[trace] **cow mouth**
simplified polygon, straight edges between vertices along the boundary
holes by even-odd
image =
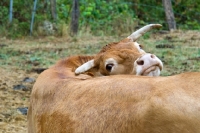
[[[156,71],[154,70],[160,69],[160,72],[162,70],[162,66],[160,64],[157,64],[153,65],[143,70],[141,74],[142,76],[146,76],[151,72]]]

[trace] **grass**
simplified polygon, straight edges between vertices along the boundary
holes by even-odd
[[[0,46],[0,67],[7,69],[12,68],[24,70],[29,71],[34,68],[46,68],[56,63],[60,59],[69,56],[81,54],[82,55],[91,55],[97,53],[101,48],[103,46],[111,42],[118,41],[121,39],[125,38],[125,36],[119,37],[114,36],[110,37],[103,36],[97,37],[86,34],[87,35],[82,34],[76,38],[66,37],[64,38],[48,37],[37,39],[30,38],[22,40],[9,40],[0,38],[0,42],[2,42]],[[177,31],[172,33],[162,34],[158,31],[154,31],[139,39],[138,42],[145,45],[145,51],[156,54],[164,63],[164,69],[161,75],[166,76],[189,71],[200,71],[200,32],[194,31]]]
[[[145,51],[149,51],[152,53],[156,54],[164,63],[164,69],[162,73],[164,76],[176,74],[184,72],[196,71],[200,71],[200,53],[199,55],[200,47],[200,40],[199,42],[200,36],[200,32],[194,31],[175,31],[177,32],[161,35],[159,35],[159,33],[152,35],[150,39],[143,40],[146,45],[146,47],[148,46],[147,50]],[[170,48],[156,48],[154,47],[159,45],[170,46],[174,46]],[[154,39],[151,38],[156,38]]]

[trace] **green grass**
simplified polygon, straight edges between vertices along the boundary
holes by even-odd
[[[142,43],[146,44],[145,45],[146,51],[148,51],[157,55],[164,63],[164,70],[162,71],[162,75],[165,76],[176,74],[184,72],[196,71],[200,71],[200,40],[198,40],[198,38],[200,39],[200,32],[184,31],[180,31],[177,33],[172,33],[164,35],[159,36],[158,34],[152,36],[158,36],[158,38],[156,39],[152,39],[153,37],[149,39],[142,40]],[[157,44],[158,45],[163,45],[165,44],[175,46],[172,48],[155,48]],[[194,40],[193,38],[195,35],[196,39]]]
[[[34,68],[45,68],[49,67],[54,64],[60,59],[64,58],[68,56],[77,55],[90,55],[98,53],[101,48],[105,45],[111,42],[118,41],[125,37],[118,37],[114,36],[110,37],[100,36],[102,37],[97,37],[89,35],[83,35],[76,38],[64,38],[48,37],[41,39],[14,40],[1,40],[2,44],[8,45],[0,48],[0,67],[7,69],[11,67],[17,69],[28,71]],[[164,34],[154,33],[149,33],[137,41],[145,46],[145,51],[152,53],[156,55],[163,61],[164,65],[164,69],[160,75],[166,76],[184,72],[195,71],[200,71],[200,32],[192,31],[177,31],[179,32]],[[157,45],[173,45],[173,48],[156,48]]]

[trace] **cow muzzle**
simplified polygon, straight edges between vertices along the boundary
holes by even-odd
[[[148,53],[143,55],[135,61],[134,65],[136,69],[136,75],[149,76],[159,76],[160,74],[160,72],[163,68],[163,64],[161,60],[159,58],[152,54]]]

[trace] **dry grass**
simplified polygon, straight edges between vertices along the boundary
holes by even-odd
[[[57,60],[68,56],[80,54],[93,54],[98,52],[100,48],[110,42],[118,41],[126,36],[120,37],[96,37],[86,33],[76,38],[72,38],[68,37],[62,38],[48,37],[39,39],[27,38],[20,40],[9,40],[5,38],[0,38],[0,107],[0,132],[9,133],[17,132],[18,133],[23,133],[27,131],[26,126],[27,118],[26,120],[26,115],[22,115],[17,109],[19,107],[28,107],[29,102],[30,90],[26,91],[18,90],[13,90],[13,86],[20,84],[27,86],[27,88],[31,88],[34,83],[26,83],[22,82],[25,77],[37,78],[38,74],[30,71],[34,68],[46,68],[54,64]],[[148,34],[139,40],[138,42],[145,45],[145,50],[152,53],[156,54],[164,63],[164,69],[162,73],[163,76],[176,74],[188,71],[200,71],[200,32],[194,31],[178,31],[171,33],[164,34],[157,31],[153,34]]]

